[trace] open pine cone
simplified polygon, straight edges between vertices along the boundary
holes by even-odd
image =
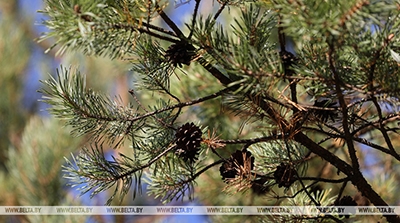
[[[339,200],[336,201],[334,205],[337,206],[357,206],[357,204],[355,200],[351,197],[347,195],[345,196],[344,196]],[[350,216],[348,215],[353,214],[355,213],[346,213],[346,215],[339,215],[339,217],[341,217],[345,216],[345,218],[349,218]]]
[[[296,180],[294,176],[295,176],[295,171],[296,171],[293,167],[288,164],[281,163],[277,168],[275,172],[274,173],[274,177],[277,184],[278,182],[278,187],[282,187],[289,188]]]
[[[239,175],[240,173],[240,169],[244,170],[244,172],[250,172],[254,167],[254,158],[250,152],[246,150],[237,150],[236,152],[232,154],[230,158],[221,165],[220,169],[220,173],[222,177],[222,179],[232,179]]]

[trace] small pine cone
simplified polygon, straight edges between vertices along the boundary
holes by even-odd
[[[192,163],[197,160],[197,157],[199,153],[199,150],[200,144],[202,140],[202,134],[201,129],[192,123],[187,123],[178,128],[176,132],[175,137],[176,146],[177,148],[175,152],[177,154],[186,161],[188,161],[188,160]]]
[[[182,41],[181,42],[173,44],[174,45],[169,46],[165,54],[165,56],[169,62],[171,62],[175,67],[177,66],[181,68],[182,64],[189,65],[192,59],[192,58],[195,54],[194,52],[195,48],[190,44],[186,42]]]
[[[289,188],[296,180],[294,177],[295,173],[295,169],[292,166],[281,163],[277,168],[275,172],[274,173],[274,177],[277,184],[278,182],[278,186],[279,188],[282,187]]]
[[[293,67],[297,62],[297,60],[296,56],[292,54],[292,53],[285,50],[283,50],[279,52],[280,56],[284,70],[286,76],[291,76],[294,74]]]
[[[314,110],[313,112],[316,118],[322,122],[325,123],[329,120],[329,117],[334,123],[334,121],[338,116],[337,111],[325,110]],[[331,102],[328,101],[330,100],[323,100],[319,101],[315,101],[314,106],[324,108],[338,108],[334,105],[337,103]]]
[[[237,171],[233,162],[229,161],[227,161],[222,164],[220,168],[220,173],[222,177],[222,179],[232,179],[236,177],[238,171]]]
[[[254,193],[258,195],[262,195],[267,193],[271,189],[267,186],[264,186],[264,185],[267,181],[267,179],[261,179],[263,178],[255,180],[252,183],[251,188],[253,192]]]
[[[347,195],[348,196],[343,196],[339,201],[335,202],[335,206],[357,206],[357,204],[352,197]]]
[[[240,174],[239,169],[243,169],[249,172],[254,169],[254,158],[250,152],[246,150],[237,150],[236,152],[232,154],[230,158],[221,165],[220,169],[220,173],[222,177],[223,180],[228,179],[232,179],[239,175]]]
[[[296,63],[297,59],[295,55],[290,52],[283,50],[284,51],[280,51],[280,56],[283,64],[285,68],[289,68]]]
[[[343,196],[340,200],[336,201],[334,205],[337,206],[357,206],[357,204],[355,200],[351,197],[347,195],[348,196]],[[347,213],[347,215],[339,215],[339,217],[341,217],[345,216],[345,218],[349,218],[350,216],[350,214],[355,214],[353,213]]]

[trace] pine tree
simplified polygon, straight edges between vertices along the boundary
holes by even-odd
[[[60,53],[78,51],[90,56],[101,56],[130,63],[135,85],[130,89],[131,103],[125,106],[121,100],[90,89],[79,70],[62,67],[57,72],[57,77],[44,81],[42,92],[54,115],[65,120],[73,129],[72,134],[76,136],[90,136],[91,142],[63,168],[67,177],[77,185],[84,185],[81,189],[83,193],[90,192],[92,196],[112,188],[112,194],[107,205],[118,196],[120,200],[131,190],[139,193],[141,178],[147,179],[149,193],[165,202],[198,196],[194,191],[199,190],[216,198],[211,201],[203,198],[204,203],[217,205],[229,201],[239,204],[342,205],[355,204],[385,206],[398,203],[399,191],[388,192],[398,183],[399,139],[399,62],[399,24],[400,3],[396,1],[337,0],[329,1],[300,0],[248,1],[194,1],[193,13],[188,19],[180,18],[186,26],[180,28],[169,16],[178,9],[170,9],[168,1],[127,0],[123,1],[46,0],[47,7],[42,11],[50,18],[43,23],[51,30],[42,39],[54,37]],[[106,160],[102,149],[108,145],[118,149],[128,142],[132,151]],[[313,219],[340,222],[341,216],[319,216]],[[400,222],[397,215],[384,215],[389,222]],[[215,9],[205,13],[200,8],[214,4]],[[241,197],[241,193],[252,193],[251,200]],[[368,166],[372,158],[378,167]],[[280,220],[298,220],[298,216]],[[220,195],[222,190],[232,195]]]

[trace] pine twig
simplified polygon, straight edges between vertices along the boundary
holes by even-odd
[[[109,24],[109,26],[116,29],[135,30],[141,33],[145,33],[156,38],[164,40],[170,42],[174,43],[178,43],[179,41],[179,40],[166,36],[155,33],[147,29],[141,27],[137,27],[129,24],[120,23],[116,23],[114,24]]]
[[[209,169],[215,166],[224,162],[225,161],[221,159],[221,160],[216,161],[208,165],[193,175],[189,178],[182,182],[182,184],[188,183],[194,180]]]
[[[149,111],[145,108],[137,97],[133,90],[129,90],[130,95],[133,97],[136,102],[145,112],[149,113]],[[156,117],[155,115],[151,116],[154,117],[161,125],[175,130],[175,128],[170,124],[174,124],[173,123],[169,124],[164,122],[165,121],[161,119]]]
[[[217,20],[220,15],[225,8],[228,3],[228,1],[224,1],[216,13],[213,18],[215,20]]]
[[[371,131],[371,129],[374,129],[378,127],[376,125],[381,121],[384,125],[389,122],[393,121],[398,120],[400,119],[400,114],[391,114],[381,119],[372,122],[368,121],[365,120],[366,123],[360,126],[351,133],[353,135],[361,135],[369,131]]]
[[[149,29],[153,29],[159,32],[172,36],[177,37],[177,36],[174,32],[167,30],[164,29],[164,28],[150,24],[151,23],[147,23],[142,21],[142,25]]]
[[[200,98],[190,101],[180,103],[170,106],[165,107],[161,109],[150,112],[147,113],[127,120],[125,121],[135,121],[164,112],[170,110],[177,108],[181,108],[193,105],[199,103],[218,97],[223,94],[227,92],[231,91],[231,88],[225,88],[213,94]]]
[[[334,64],[334,60],[333,56],[334,52],[334,47],[332,43],[328,43],[329,47],[328,56],[328,61],[330,70],[332,73],[334,77],[336,94],[338,95],[339,105],[340,105],[343,116],[342,120],[345,140],[347,144],[348,149],[353,168],[357,171],[359,171],[359,167],[360,168],[354,145],[351,135],[349,127],[348,118],[347,105],[345,101],[343,93],[341,89],[341,81],[338,73],[336,68]]]
[[[156,2],[156,9],[158,13],[161,17],[167,24],[176,34],[180,39],[180,40],[184,40],[185,38],[184,34],[182,32],[179,28],[168,16],[161,8]]]
[[[149,167],[155,162],[161,158],[176,147],[175,143],[174,145],[172,145],[166,149],[161,153],[145,164],[127,171],[121,174],[117,175],[114,179],[116,181],[124,178],[133,174],[138,171],[144,170],[144,169]]]
[[[193,34],[195,25],[196,19],[198,13],[199,7],[201,0],[195,0],[196,3],[195,6],[192,18],[191,30],[188,36],[189,41],[190,40]]]
[[[244,144],[249,145],[263,142],[274,141],[278,139],[283,139],[284,137],[284,135],[280,134],[274,134],[274,135],[263,137],[256,138],[250,139],[244,139],[226,140],[216,140],[215,143],[230,144]]]

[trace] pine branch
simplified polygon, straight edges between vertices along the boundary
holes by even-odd
[[[231,144],[245,144],[249,146],[250,145],[258,143],[266,142],[275,141],[279,139],[283,139],[285,137],[281,134],[274,134],[274,135],[263,137],[248,139],[244,139],[226,140],[221,140],[223,139],[216,140],[212,143]]]
[[[123,172],[125,173],[119,174],[116,178],[117,180],[120,179],[124,178],[144,169],[149,167],[154,163],[164,156],[169,152],[173,150],[173,149],[177,147],[174,145],[172,145],[166,149],[161,153],[159,154],[151,160],[147,162],[146,163],[146,164],[140,166],[126,171]]]
[[[156,198],[160,196],[163,203],[169,202],[174,199],[178,200],[188,194],[189,200],[192,200],[192,196],[194,184],[195,179],[211,168],[223,162],[223,160],[219,160],[212,163],[195,172],[196,167],[189,165],[181,166],[177,160],[169,160],[175,163],[170,163],[166,160],[161,170],[157,170],[159,177],[154,173],[149,182],[150,186],[150,193],[154,194]]]
[[[218,10],[215,14],[213,18],[215,20],[217,20],[220,15],[228,4],[228,1],[224,1],[220,6]]]
[[[175,43],[179,41],[174,33],[157,26],[142,21],[143,19],[143,12],[139,5],[135,3],[130,3],[132,7],[117,2],[106,4],[98,4],[95,2],[88,2],[81,5],[77,4],[71,7],[70,2],[64,1],[47,0],[48,7],[41,12],[52,18],[50,20],[46,20],[42,23],[49,27],[50,31],[42,36],[40,42],[48,38],[55,37],[57,41],[49,50],[55,46],[60,44],[60,50],[56,53],[61,54],[68,49],[78,49],[89,55],[107,55],[112,59],[119,58],[133,51],[137,42],[136,39],[143,33],[156,38]],[[126,17],[123,19],[115,14],[120,12],[122,17]],[[81,12],[84,8],[91,11]]]
[[[118,29],[125,30],[138,31],[138,32],[147,34],[150,36],[163,40],[174,43],[178,43],[179,41],[178,39],[172,38],[168,36],[157,34],[159,33],[152,32],[147,29],[141,27],[135,26],[131,24],[120,23],[117,23],[113,24],[108,24],[108,28],[109,27],[113,29]],[[174,34],[164,30],[164,29],[161,28],[156,26],[144,23],[143,25],[149,28],[155,29],[155,30],[163,32],[170,35],[174,35]]]
[[[122,178],[118,178],[120,172],[125,170],[125,168],[132,168],[132,166],[139,165],[132,160],[126,157],[119,161],[115,159],[111,161],[106,160],[102,151],[96,146],[97,148],[85,149],[76,157],[72,156],[74,162],[72,162],[65,158],[67,164],[62,168],[65,173],[64,178],[71,180],[69,184],[73,187],[80,186],[79,190],[84,194],[92,190],[90,197],[92,197],[116,185],[114,192],[107,202],[107,206],[114,199],[118,191],[120,191],[120,201],[128,192],[133,181],[131,175]],[[135,172],[135,179],[140,178],[142,172]],[[140,188],[140,184],[135,186],[135,188]],[[140,183],[140,181],[135,180],[136,184]]]
[[[229,88],[225,88],[215,93],[201,98],[195,99],[194,100],[180,103],[170,106],[165,107],[158,110],[152,111],[147,113],[133,118],[128,120],[129,121],[134,122],[138,120],[144,119],[144,118],[152,116],[166,111],[171,110],[178,108],[181,108],[189,106],[206,101],[207,101],[220,96],[225,93],[230,92],[232,89],[228,87]]]
[[[353,136],[352,140],[361,143],[370,147],[377,150],[390,155],[394,157],[395,159],[400,160],[400,157],[398,153],[382,146],[376,144],[364,138],[355,137],[352,131],[352,136]],[[312,131],[327,135],[327,138],[324,139],[317,143],[317,144],[321,144],[326,141],[332,139],[342,139],[346,140],[342,132],[332,126],[331,127],[339,134],[334,134],[323,130],[310,127],[303,127],[303,129]],[[367,125],[372,125],[369,121]],[[359,131],[355,131],[353,132],[357,132]],[[359,135],[361,134],[356,134]]]
[[[361,135],[366,133],[374,129],[378,128],[379,122],[382,122],[383,125],[385,125],[389,123],[392,123],[397,120],[400,120],[400,114],[390,114],[389,116],[383,117],[378,120],[374,121],[365,121],[365,124],[362,125],[355,129],[351,134],[354,135]]]
[[[383,123],[384,119],[380,105],[379,105],[375,96],[373,96],[372,99],[372,101],[377,111],[379,119],[378,122],[378,128],[380,132],[381,132],[388,147],[391,152],[391,154],[395,154],[396,159],[399,159],[400,157],[400,156],[395,150],[391,141],[391,140]]]
[[[86,89],[85,77],[77,71],[71,74],[71,70],[61,67],[57,72],[57,80],[52,77],[50,80],[42,81],[44,87],[39,91],[44,94],[43,101],[51,105],[50,111],[57,117],[67,120],[67,124],[73,127],[72,133],[77,136],[88,134],[92,136],[95,141],[100,142],[106,137],[106,141],[117,146],[122,142],[127,133],[130,133],[139,128],[143,125],[144,119],[135,119],[139,115],[130,107],[125,107],[118,99],[114,100],[108,97],[99,94],[91,90]],[[138,122],[133,123],[132,119]]]
[[[162,126],[176,130],[175,129],[172,125],[176,119],[177,115],[181,112],[178,111],[177,113],[178,113],[175,117],[171,122],[172,123],[167,123],[163,120],[159,118],[155,115],[151,116],[155,118],[157,122],[159,122]],[[148,109],[145,108],[135,94],[133,90],[129,90],[130,95],[132,96],[137,103],[141,109],[148,113],[149,113]]]
[[[85,80],[84,76],[77,72],[70,75],[71,71],[62,67],[57,72],[58,80],[51,78],[50,80],[41,82],[46,86],[40,91],[45,94],[44,101],[53,106],[50,111],[58,117],[69,120],[67,124],[74,127],[73,133],[78,136],[85,134],[91,135],[95,141],[100,141],[105,135],[111,144],[117,142],[117,147],[122,141],[124,136],[130,135],[137,129],[141,129],[145,123],[147,118],[156,116],[156,115],[196,104],[216,98],[227,92],[231,91],[231,88],[225,88],[213,94],[190,101],[180,103],[142,114],[130,107],[126,107],[119,103],[108,98],[86,89]],[[162,120],[158,119],[158,121],[165,122]],[[116,141],[121,136],[120,140]]]
[[[192,19],[191,30],[188,36],[189,41],[190,40],[193,34],[193,32],[196,20],[197,15],[199,8],[199,7],[201,0],[195,0],[196,4],[195,5]]]
[[[142,25],[148,29],[153,29],[157,31],[165,34],[169,36],[177,37],[177,36],[174,32],[167,30],[164,29],[164,28],[148,23],[141,21]],[[138,20],[137,22],[139,22]]]
[[[201,56],[198,60],[199,63],[208,71],[218,80],[225,86],[229,86],[232,82],[229,78],[230,77],[226,77],[223,73],[213,66],[207,61],[203,58]]]
[[[278,16],[278,37],[281,50],[280,52],[282,64],[284,72],[284,76],[292,76],[294,75],[293,66],[296,62],[296,57],[291,53],[286,50],[286,39],[285,34],[281,25],[281,19],[279,15]],[[291,81],[290,81],[289,85],[290,89],[291,100],[296,104],[298,103],[297,96],[297,80],[295,79]],[[296,106],[293,106],[293,112],[297,112],[297,110]]]
[[[317,154],[322,157],[335,166],[340,170],[345,173],[349,176],[353,176],[353,169],[349,165],[339,158],[333,154],[325,150],[325,149],[318,145],[306,136],[300,132],[299,132],[294,135],[294,139],[302,144],[308,148],[313,152]],[[270,118],[276,122],[279,127],[280,125],[284,132],[289,132],[291,131],[288,123],[274,110],[271,107],[266,101],[262,100],[256,100],[255,103],[268,114]],[[232,82],[224,76],[219,70],[215,69],[206,62],[204,61],[202,64],[208,71],[222,83],[225,85],[228,85]],[[259,97],[250,96],[249,99],[258,99]]]
[[[357,142],[359,142],[372,148],[382,152],[388,154],[392,156],[396,159],[400,161],[400,156],[396,151],[388,149],[384,147],[371,142],[363,138],[355,137],[352,139]]]
[[[343,93],[341,88],[342,84],[341,85],[342,82],[340,78],[337,70],[334,63],[334,58],[335,48],[332,43],[328,43],[329,47],[328,55],[329,67],[334,77],[336,94],[338,95],[339,105],[341,106],[341,110],[343,115],[342,121],[343,125],[345,140],[347,144],[353,168],[355,168],[355,171],[359,171],[360,165],[359,167],[358,157],[357,157],[353,141],[352,140],[349,128],[348,117],[347,105],[345,101]],[[330,37],[333,38],[335,37]]]
[[[317,177],[299,176],[295,176],[295,179],[298,180],[310,181],[314,181],[313,185],[314,184],[318,182],[333,183],[340,183],[347,182],[349,181],[349,177],[342,178],[338,179],[325,178]],[[256,174],[256,178],[259,178],[263,180],[272,180],[276,179],[272,176],[270,176],[264,175]],[[305,185],[303,188],[307,188]],[[297,191],[299,192],[303,191],[301,190]]]
[[[168,16],[162,9],[158,4],[157,2],[156,4],[156,9],[158,13],[161,17],[167,24],[175,33],[179,38],[180,40],[184,40],[186,39],[184,35],[179,28]]]
[[[92,190],[91,198],[99,193],[107,190],[115,185],[116,187],[113,194],[108,200],[106,204],[109,205],[110,203],[115,197],[118,191],[120,191],[120,201],[128,192],[132,183],[133,183],[132,177],[135,177],[135,188],[140,189],[140,179],[144,170],[149,167],[175,148],[175,145],[172,145],[152,159],[148,161],[144,161],[134,160],[126,156],[121,154],[121,159],[113,158],[113,161],[106,160],[102,151],[102,150],[96,147],[89,150],[84,148],[82,153],[76,157],[73,156],[73,163],[66,158],[67,165],[63,167],[66,174],[63,176],[71,181],[69,184],[73,187],[84,184],[79,189],[83,195],[84,194]]]
[[[350,178],[351,182],[356,186],[361,193],[371,201],[374,205],[379,206],[389,206],[380,196],[370,185],[359,171],[354,171],[352,167],[334,155],[323,148],[316,144],[310,139],[302,133],[297,133],[294,137],[294,139],[302,144],[318,155],[326,160],[336,167]],[[398,216],[386,216],[387,220],[391,222],[398,222]]]
[[[337,179],[324,178],[318,177],[309,177],[303,176],[299,178],[303,179],[301,180],[312,181],[318,182],[335,183],[340,183],[347,182],[349,181],[349,177],[348,177]]]

